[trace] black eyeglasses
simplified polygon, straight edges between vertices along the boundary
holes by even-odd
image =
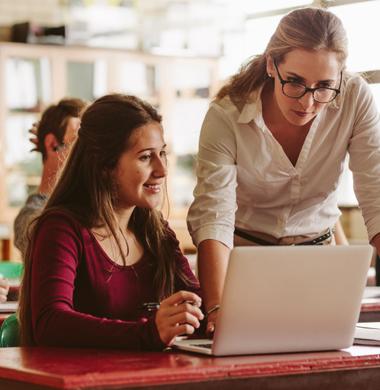
[[[339,87],[337,88],[324,87],[310,88],[301,83],[297,82],[284,80],[281,76],[278,69],[276,61],[274,61],[275,68],[281,84],[282,86],[282,91],[285,96],[296,99],[303,97],[306,93],[311,92],[314,100],[319,103],[328,103],[334,100],[339,94],[342,80],[342,72],[340,72],[340,78]]]

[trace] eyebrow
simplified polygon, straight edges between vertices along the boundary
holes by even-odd
[[[293,72],[285,72],[289,75],[286,77],[290,77],[289,76],[297,78],[304,82],[306,81],[303,77]],[[335,81],[337,80],[331,79],[327,79],[325,80],[318,80],[317,83],[330,83]]]
[[[146,149],[142,149],[137,152],[138,153],[140,153],[148,151],[153,151],[157,149],[158,148],[144,148]],[[161,150],[166,148],[167,146],[167,144],[164,144],[161,148]]]

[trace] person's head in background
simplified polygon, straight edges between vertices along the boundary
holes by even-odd
[[[73,98],[66,98],[61,100],[56,104],[49,106],[43,113],[41,119],[37,125],[37,141],[36,150],[41,152],[43,161],[43,169],[39,193],[47,195],[50,193],[55,181],[56,175],[58,171],[61,167],[67,156],[71,146],[76,139],[78,130],[80,126],[80,118],[85,108],[87,103],[81,99]]]
[[[325,87],[337,89],[340,87],[341,75],[344,70],[347,56],[347,36],[340,19],[332,13],[323,9],[315,8],[301,8],[293,11],[283,17],[271,38],[263,54],[256,56],[245,65],[241,69],[218,93],[217,98],[222,98],[228,94],[237,104],[249,101],[250,94],[264,85],[270,92],[270,96],[274,101],[274,105],[279,109],[285,120],[296,125],[301,125],[306,121],[311,119],[324,107],[326,102],[336,96],[336,92],[331,90],[331,94],[327,91],[321,93],[321,103],[312,99],[312,93],[304,93],[303,86],[312,87]],[[311,115],[300,118],[292,116],[292,110],[310,112]],[[284,84],[284,81],[293,81],[301,86]],[[314,92],[314,98],[320,93]]]
[[[156,280],[158,297],[168,296],[173,293],[174,265],[168,258],[171,249],[164,244],[165,226],[161,213],[157,208],[166,200],[166,149],[161,122],[161,117],[151,105],[133,96],[118,94],[111,94],[98,99],[86,109],[82,117],[78,138],[73,147],[58,181],[48,201],[45,212],[53,208],[63,209],[71,213],[87,228],[103,227],[109,236],[113,236],[121,254],[125,260],[125,255],[122,251],[118,237],[120,229],[132,231],[144,250],[158,259]]]

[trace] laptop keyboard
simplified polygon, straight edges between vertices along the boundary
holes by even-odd
[[[212,343],[207,343],[209,344],[191,344],[192,346],[204,348],[210,349],[212,347]]]

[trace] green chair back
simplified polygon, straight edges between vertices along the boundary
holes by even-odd
[[[21,277],[23,269],[23,264],[18,262],[10,261],[0,261],[0,275],[5,278],[10,279],[16,279]]]
[[[15,347],[19,346],[19,325],[18,320],[16,314],[12,314],[6,318],[3,323],[0,329],[0,347]]]

